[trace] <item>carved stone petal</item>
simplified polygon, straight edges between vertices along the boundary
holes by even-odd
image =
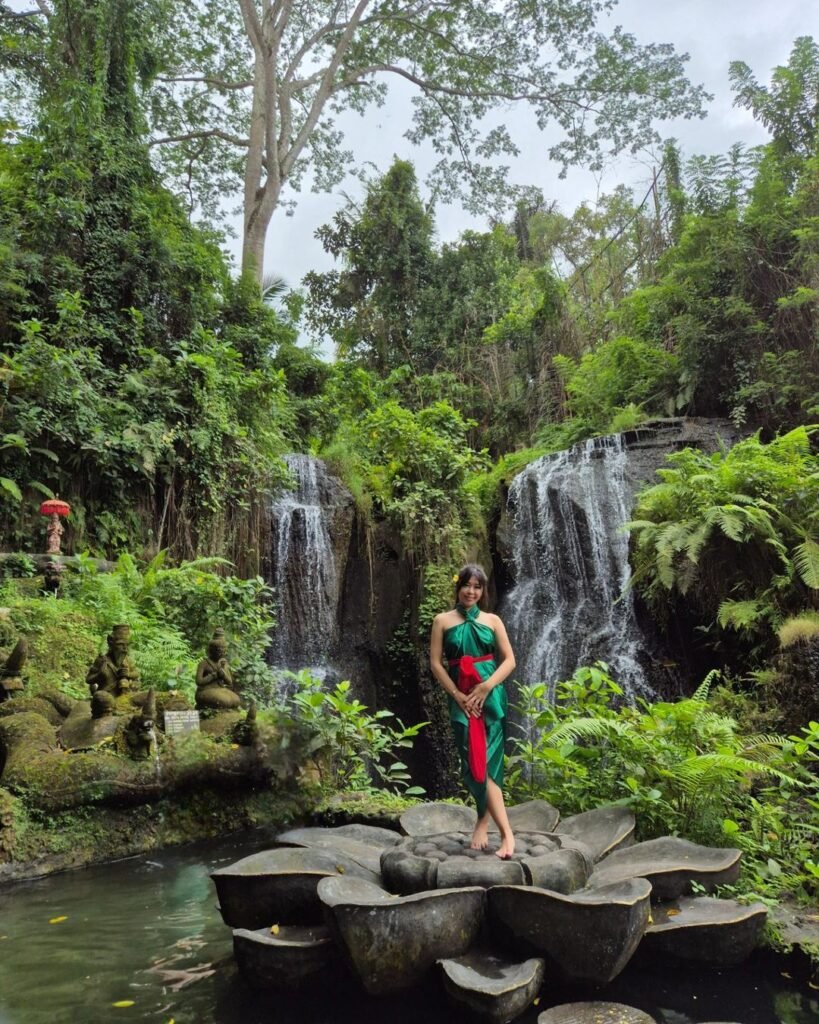
[[[566,894],[581,888],[586,884],[591,871],[591,866],[586,856],[579,850],[567,849],[558,851],[536,858],[528,858],[523,861],[523,868],[526,884]]]
[[[491,927],[497,927],[501,936],[516,941],[524,949],[545,956],[548,969],[553,969],[566,981],[605,984],[617,976],[629,961],[641,939],[648,921],[651,887],[645,879],[637,879],[566,895],[544,889],[501,885],[487,891]]]
[[[397,831],[382,827],[356,823],[351,823],[337,827],[334,831],[340,834],[367,844],[384,848],[392,846],[399,842],[404,837]]]
[[[387,849],[382,852],[380,860],[381,876],[388,890],[405,896],[437,888],[438,861],[415,855],[404,849]]]
[[[624,1004],[598,1001],[563,1004],[542,1012],[537,1019],[537,1024],[655,1024],[655,1019],[643,1011]]]
[[[402,828],[407,835],[416,836],[438,835],[449,832],[472,832],[477,821],[477,815],[475,810],[464,805],[441,803],[425,803],[410,808],[401,815],[399,820]]]
[[[529,959],[522,963],[510,963],[489,954],[473,952],[458,958],[439,960],[445,988],[450,997],[473,1013],[499,1024],[512,1020],[524,1012],[536,997],[542,984],[544,972],[544,961],[540,958]]]
[[[257,930],[238,929],[233,932],[234,955],[241,975],[250,986],[260,988],[294,989],[310,982],[318,974],[332,968],[338,960],[338,954],[329,929],[324,925],[306,926],[279,925],[275,935],[268,927]]]
[[[340,833],[338,829],[324,828],[302,828],[288,831],[277,835],[276,842],[332,851],[347,857],[375,874],[380,874],[380,857],[384,847],[369,844]],[[397,839],[402,838],[396,834]]]
[[[370,994],[383,994],[409,988],[419,981],[438,959],[461,956],[475,943],[483,918],[484,890],[476,887],[428,892],[404,897],[392,897],[354,879],[329,878],[319,883],[318,896],[330,910],[338,936],[354,971]]]
[[[304,848],[280,848],[254,854],[227,867],[219,869],[211,875],[216,887],[223,921],[232,928],[257,929],[277,923],[298,924],[316,924],[322,921],[323,911],[315,891],[321,878],[348,874],[377,884],[380,877],[340,854]]]
[[[465,856],[453,856],[440,863],[437,870],[437,888],[442,889],[454,888],[462,886],[480,886],[487,888],[497,885],[523,885],[526,881],[524,870],[520,862],[500,859],[491,854],[472,859]]]
[[[557,824],[560,819],[560,812],[545,800],[531,800],[509,808],[508,813],[509,822],[514,832],[550,833],[554,831]],[[489,827],[490,832],[498,831],[497,827],[493,821]]]
[[[767,908],[761,903],[743,905],[735,901],[705,897],[691,898],[680,898],[672,904],[662,904],[652,909],[653,923],[648,926],[642,947],[652,953],[664,956],[671,956],[688,961],[703,962],[717,967],[738,964],[748,957],[756,946],[767,915]]]
[[[735,849],[705,847],[677,837],[663,837],[637,844],[629,848],[613,852],[595,869],[589,881],[590,886],[599,886],[635,877],[646,878],[652,883],[654,899],[673,899],[689,891],[691,882],[697,882],[710,891],[719,885],[734,882],[739,874],[740,851]]]
[[[618,848],[629,846],[634,842],[635,817],[631,810],[622,806],[609,805],[578,814],[561,821],[555,830],[560,835],[566,835],[580,842],[591,851],[594,860],[598,861]]]

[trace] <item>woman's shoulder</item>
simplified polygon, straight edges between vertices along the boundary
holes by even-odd
[[[487,625],[494,629],[499,625],[503,625],[498,615],[488,612],[481,611],[479,622],[483,624]]]
[[[433,625],[445,629],[450,627],[463,621],[461,616],[453,608],[436,615],[433,621]]]

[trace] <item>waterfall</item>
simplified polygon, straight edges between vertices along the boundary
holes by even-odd
[[[285,461],[295,482],[295,487],[281,495],[271,509],[272,533],[270,581],[275,590],[278,622],[273,639],[271,659],[275,665],[291,669],[327,666],[337,642],[338,607],[343,566],[339,565],[337,550],[345,545],[345,537],[338,538],[338,512],[351,510],[351,496],[328,472],[320,460],[304,454],[285,455]]]
[[[626,450],[621,435],[592,439],[573,448],[535,461],[513,479],[506,506],[514,533],[511,543],[515,584],[500,607],[518,663],[516,678],[524,683],[546,682],[552,690],[557,681],[569,678],[577,667],[601,660],[609,664],[611,674],[630,695],[652,693],[638,658],[642,642],[629,585],[628,536],[618,528],[631,517],[632,491],[626,472]]]

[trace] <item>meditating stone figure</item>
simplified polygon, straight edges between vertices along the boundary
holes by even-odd
[[[26,661],[28,652],[28,646],[25,638],[21,638],[0,668],[0,703],[11,697],[15,692],[22,691],[24,687],[22,676],[22,671]]]
[[[196,675],[196,707],[201,710],[213,709],[218,710],[239,708],[240,700],[226,656],[227,646],[223,629],[217,627],[208,646],[207,656],[199,662]]]
[[[86,679],[92,694],[92,713],[94,717],[100,717],[113,711],[116,697],[131,690],[139,678],[139,673],[128,653],[131,627],[121,624],[114,626],[108,638],[108,649],[106,653],[98,656],[88,671]]]

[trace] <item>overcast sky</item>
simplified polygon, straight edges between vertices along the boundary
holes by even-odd
[[[767,84],[772,67],[786,62],[796,36],[817,33],[807,14],[812,5],[796,0],[683,0],[671,3],[654,0],[621,0],[609,20],[631,32],[642,42],[668,42],[689,55],[688,76],[714,94],[707,119],[661,123],[660,135],[679,139],[685,154],[725,152],[735,140],[751,145],[767,141],[765,132],[746,111],[733,108],[727,70],[731,60],[743,60],[751,66],[758,80]],[[515,184],[539,186],[547,201],[556,200],[564,212],[623,181],[645,189],[651,181],[650,154],[640,160],[628,157],[608,169],[601,180],[579,169],[570,170],[567,179],[558,179],[558,168],[545,158],[550,139],[533,128],[524,113],[504,116],[522,153],[509,175]],[[327,222],[345,202],[343,192],[357,197],[361,189],[352,178],[332,194],[301,194],[293,217],[275,214],[266,245],[266,272],[279,274],[294,288],[308,270],[327,270],[333,263],[313,236],[317,226]],[[434,162],[432,154],[411,146],[402,136],[408,122],[408,90],[394,89],[387,104],[364,119],[351,115],[344,121],[348,144],[360,161],[371,160],[382,173],[388,168],[394,155],[414,161],[421,179]],[[466,228],[484,228],[486,224],[469,216],[457,206],[437,206],[436,215],[439,242],[453,241]],[[237,238],[229,247],[237,258],[240,246]]]

